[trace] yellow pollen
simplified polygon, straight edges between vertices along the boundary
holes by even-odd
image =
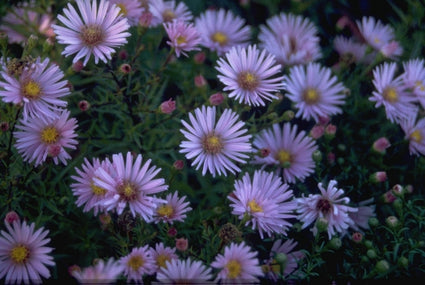
[[[232,279],[233,279],[239,276],[242,270],[241,265],[238,261],[234,260],[232,260],[227,263],[226,267],[228,271],[228,277]]]
[[[212,37],[211,37],[214,42],[216,42],[222,46],[226,44],[227,44],[228,40],[228,38],[225,33],[219,32],[217,32],[213,34]]]
[[[383,95],[384,99],[389,102],[392,103],[394,103],[398,101],[398,96],[397,91],[393,88],[388,88],[384,90]]]
[[[122,16],[127,16],[127,12],[128,13],[126,8],[124,4],[122,3],[118,3],[120,4],[116,4],[120,9],[120,14],[124,15]]]
[[[164,22],[168,22],[172,21],[175,17],[175,15],[173,11],[169,10],[165,10],[162,15],[163,17]]]
[[[273,259],[272,263],[270,267],[271,267],[271,271],[275,273],[279,273],[280,271],[280,265],[276,262],[277,261]]]
[[[249,208],[250,206],[251,212],[257,213],[255,212],[263,212],[263,210],[261,206],[259,205],[258,204],[255,200],[251,200],[248,204]]]
[[[137,189],[131,184],[127,182],[124,183],[124,184],[119,187],[118,192],[120,195],[121,199],[128,201],[131,201],[136,199],[137,197]]]
[[[283,167],[289,167],[291,162],[292,158],[290,153],[284,150],[281,150],[277,153],[276,158],[279,161]]]
[[[411,133],[410,138],[416,142],[419,142],[417,143],[421,142],[422,138],[422,135],[419,130],[415,130],[415,131]]]
[[[90,26],[84,26],[82,29],[81,35],[81,39],[85,45],[89,46],[87,47],[92,47],[97,45],[102,42],[104,38],[104,34],[102,29],[98,26],[92,25]]]
[[[41,89],[39,84],[34,81],[31,80],[23,86],[23,92],[25,97],[31,99],[36,99],[40,96],[41,92]]]
[[[12,249],[10,255],[12,260],[16,263],[24,263],[29,256],[29,252],[28,248],[22,245],[18,245]]]
[[[162,205],[158,208],[157,213],[162,217],[170,217],[173,213],[173,207],[167,204],[168,205]]]
[[[97,196],[101,196],[106,195],[104,194],[108,191],[106,190],[105,189],[95,185],[93,182],[91,182],[90,187],[92,191],[92,193],[96,195]]]
[[[171,260],[171,258],[169,256],[165,255],[162,254],[157,257],[156,261],[159,267],[166,268],[166,262]]]
[[[303,99],[305,102],[305,103],[310,105],[314,104],[318,102],[320,98],[319,93],[314,89],[308,89],[304,91],[303,95]]]
[[[176,40],[178,45],[180,45],[184,43],[188,43],[187,42],[186,38],[182,36],[178,36]]]
[[[133,256],[128,260],[127,265],[130,267],[135,271],[136,271],[141,267],[143,266],[145,262],[141,256]]]
[[[43,129],[41,133],[41,138],[42,142],[49,144],[53,144],[56,143],[59,136],[59,134],[55,127],[47,127]]]
[[[415,83],[416,87],[419,87],[420,91],[423,91],[421,92],[425,91],[425,87],[421,81],[416,81]]]
[[[218,153],[222,150],[223,146],[221,141],[220,138],[214,135],[209,135],[205,137],[202,144],[204,149],[207,153],[213,154],[217,154]]]
[[[248,72],[243,72],[238,75],[238,77],[237,82],[241,88],[249,91],[253,91],[258,87],[259,83],[259,82],[256,75],[252,73]]]
[[[378,44],[381,42],[379,38],[375,37],[374,40],[375,43]]]

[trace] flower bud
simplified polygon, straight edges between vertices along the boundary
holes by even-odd
[[[205,61],[206,57],[206,56],[205,52],[199,52],[194,55],[194,59],[195,63],[200,64],[201,64]]]
[[[393,194],[398,197],[402,197],[403,196],[405,192],[404,187],[403,187],[399,184],[397,184],[393,186],[391,190],[392,190]]]
[[[124,74],[126,74],[130,73],[132,69],[130,65],[125,63],[123,64],[121,64],[119,68],[119,71]]]
[[[379,273],[386,273],[388,272],[390,268],[390,263],[389,265],[388,261],[384,260],[381,260],[376,263],[375,268]]]
[[[397,217],[394,216],[390,216],[386,218],[386,223],[390,228],[394,229],[400,226],[400,222]]]
[[[286,254],[281,252],[282,253],[277,253],[274,258],[277,263],[279,264],[280,273],[283,275],[285,269],[288,261],[288,258]]]
[[[171,98],[168,100],[163,102],[160,106],[161,112],[165,114],[171,114],[176,108],[175,104],[177,103]]]
[[[363,239],[363,235],[359,232],[355,232],[352,234],[352,238],[353,242],[358,243],[360,243]]]
[[[330,139],[334,137],[335,137],[335,135],[337,128],[335,125],[331,124],[327,125],[324,131],[325,132],[325,136]]]
[[[184,166],[184,164],[183,160],[177,160],[173,163],[173,167],[177,170],[182,170]]]
[[[393,194],[392,190],[390,190],[388,191],[382,195],[382,199],[384,202],[385,203],[391,203],[395,201],[397,197]]]
[[[89,102],[85,100],[81,100],[78,104],[79,109],[84,112],[85,111],[86,111],[90,108],[90,104]]]
[[[221,104],[222,102],[223,104],[224,98],[223,94],[219,92],[219,93],[212,94],[209,98],[209,101],[211,105],[216,106]]]
[[[390,143],[386,137],[382,137],[378,139],[373,143],[372,149],[376,152],[381,154],[385,154],[387,148],[391,145]]]
[[[408,267],[409,261],[406,257],[402,256],[398,259],[397,264],[404,269],[407,269]]]
[[[319,217],[316,221],[316,223],[315,224],[317,229],[319,233],[322,232],[323,232],[327,231],[328,227],[328,223],[329,224],[327,219],[323,217]]]
[[[329,152],[327,155],[327,160],[329,164],[331,164],[335,163],[335,158],[336,160],[335,154],[333,152]]]
[[[139,19],[139,25],[143,27],[149,27],[151,23],[153,18],[153,14],[148,11],[145,10],[141,15]]]
[[[282,116],[283,121],[289,122],[290,121],[294,118],[295,115],[293,111],[292,110],[288,110],[284,112]]]
[[[82,61],[80,60],[76,61],[78,62],[73,63],[72,68],[73,71],[76,72],[80,72],[84,67],[84,65]]]
[[[106,213],[103,213],[99,215],[99,220],[101,224],[103,230],[104,229],[112,222],[112,219],[110,215]]]
[[[379,224],[379,220],[377,218],[373,217],[372,217],[368,219],[368,223],[371,228],[377,227]]]
[[[14,211],[11,211],[7,213],[5,218],[5,222],[11,224],[13,224],[14,221],[19,221],[20,219],[18,214]]]
[[[120,50],[118,54],[118,57],[122,60],[126,60],[128,57],[128,52],[125,50]]]
[[[170,227],[172,228],[168,229],[167,234],[167,236],[171,237],[175,237],[177,233],[177,229],[174,227]]]
[[[0,122],[0,130],[4,132],[9,130],[9,123],[7,122]]]
[[[313,160],[316,162],[320,162],[322,159],[322,154],[320,150],[315,150],[312,155]]]
[[[325,130],[324,126],[320,125],[315,125],[310,131],[309,135],[314,139],[318,139],[323,135]]]
[[[333,237],[329,242],[329,247],[332,249],[337,250],[342,247],[342,242],[340,238],[338,237]]]
[[[366,255],[369,257],[367,258],[373,259],[377,258],[377,254],[375,250],[371,248],[372,249],[368,249],[366,253]]]
[[[319,119],[319,124],[323,125],[327,125],[330,121],[330,118],[327,116],[320,116]]]
[[[177,250],[182,251],[186,251],[188,248],[188,240],[184,238],[179,238],[175,240],[177,241],[176,242],[175,246]]]
[[[369,249],[371,249],[375,246],[373,246],[373,242],[369,240],[365,240],[364,243],[365,247]]]
[[[196,87],[202,87],[207,85],[207,82],[203,75],[197,75],[196,77],[195,75],[194,82]]]
[[[378,171],[372,174],[371,174],[369,178],[370,182],[374,183],[378,183],[385,182],[387,179],[387,173],[384,171]]]
[[[267,157],[270,153],[271,152],[269,148],[263,148],[259,150],[259,153],[260,157],[265,158],[263,157]]]

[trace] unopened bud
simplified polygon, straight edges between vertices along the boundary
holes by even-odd
[[[372,241],[369,240],[365,240],[364,243],[365,247],[369,249],[373,249],[374,246]]]
[[[397,197],[393,194],[392,190],[390,190],[388,191],[382,195],[382,198],[385,203],[391,203],[395,201]]]
[[[269,148],[263,148],[259,150],[259,153],[260,157],[265,158],[263,157],[267,157],[270,153],[271,152]]]
[[[176,241],[175,246],[177,250],[182,251],[186,251],[188,248],[188,240],[184,238],[180,238],[176,239]]]
[[[381,154],[385,154],[387,148],[391,145],[390,143],[386,137],[382,137],[378,139],[373,143],[372,148],[375,152],[377,152]]]
[[[399,227],[400,226],[400,222],[397,217],[393,216],[390,216],[386,218],[386,223],[390,228],[394,229]]]
[[[325,136],[330,139],[334,137],[336,132],[337,128],[336,126],[332,124],[328,124],[325,129]]]
[[[78,104],[79,109],[84,112],[85,111],[86,111],[90,108],[90,104],[89,102],[85,100],[81,100]]]
[[[379,220],[377,218],[373,217],[372,217],[368,219],[368,223],[371,228],[377,227],[379,224]]]
[[[373,183],[378,183],[385,182],[387,179],[387,173],[384,171],[379,171],[370,175],[369,180]]]
[[[322,152],[319,150],[315,150],[312,155],[312,157],[315,162],[319,162],[321,161],[323,156],[322,157]]]
[[[338,250],[340,247],[341,249],[342,243],[341,239],[337,237],[333,237],[329,242],[329,246],[331,249]]]
[[[119,71],[124,74],[127,74],[131,72],[132,70],[131,66],[128,64],[121,64],[119,68]]]
[[[309,134],[313,139],[318,139],[323,136],[325,130],[324,126],[320,125],[314,125]]]
[[[5,222],[11,224],[13,224],[14,221],[19,221],[20,219],[18,214],[14,211],[11,211],[7,213],[5,218]]]
[[[153,18],[153,14],[148,11],[145,10],[141,15],[139,19],[139,25],[143,27],[149,27],[151,23]]]
[[[360,243],[363,239],[363,235],[359,232],[354,232],[352,235],[352,240],[356,243]]]
[[[284,112],[282,116],[283,121],[289,122],[290,121],[294,118],[295,114],[292,110],[288,110]]]
[[[323,232],[327,231],[329,222],[328,221],[327,219],[323,217],[320,217],[317,219],[315,224],[317,229],[319,233],[322,232]]]
[[[184,166],[184,164],[183,160],[177,160],[173,163],[173,167],[177,170],[182,170]]]
[[[4,132],[9,130],[9,123],[7,122],[0,122],[0,130]]]
[[[402,256],[398,259],[397,264],[404,269],[407,269],[408,267],[409,261],[406,257]]]
[[[203,75],[196,75],[194,79],[194,83],[196,87],[202,87],[207,85],[207,82]]]
[[[216,93],[214,94],[209,97],[209,101],[211,105],[215,106],[219,105],[224,101],[224,97],[222,93]]]
[[[118,52],[118,57],[122,60],[126,60],[128,57],[128,52],[125,50],[120,50],[119,54]]]
[[[373,249],[368,249],[366,253],[366,256],[367,254],[368,258],[373,259],[377,258],[377,254],[375,250]]]
[[[84,65],[82,61],[80,60],[76,61],[78,62],[73,63],[72,68],[73,71],[76,72],[80,72],[84,67]]]
[[[177,229],[175,227],[171,227],[167,232],[167,236],[171,237],[175,237],[177,234]]]
[[[160,108],[161,112],[165,114],[171,114],[176,108],[176,103],[171,97],[170,99],[161,103]]]
[[[376,263],[375,268],[379,273],[386,273],[388,272],[390,268],[390,263],[389,265],[388,261],[384,260],[381,260]]]
[[[200,64],[201,64],[205,61],[206,57],[206,56],[205,52],[199,52],[194,55],[194,59],[195,63]]]
[[[403,187],[399,184],[397,184],[393,186],[392,189],[391,189],[395,196],[400,197],[402,197],[404,195],[405,191]]]

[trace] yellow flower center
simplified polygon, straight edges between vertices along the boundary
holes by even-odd
[[[162,205],[158,208],[157,213],[162,217],[170,217],[173,213],[174,212],[172,206],[171,206],[167,204],[166,205]]]
[[[222,46],[226,44],[227,44],[228,40],[228,39],[227,35],[221,32],[217,32],[213,34],[212,37],[211,37],[214,42],[216,42]]]
[[[241,88],[249,91],[253,91],[258,87],[259,83],[257,76],[255,74],[248,72],[243,72],[239,74],[237,80],[238,83]]]
[[[208,153],[212,154],[216,154],[220,152],[222,150],[223,146],[223,145],[219,137],[214,135],[209,135],[205,137],[202,143],[204,150]]]
[[[96,46],[102,42],[103,42],[104,38],[104,33],[101,27],[95,25],[91,25],[89,26],[85,26],[82,28],[81,35],[81,39],[86,46],[91,47]]]
[[[263,210],[261,206],[259,205],[258,204],[255,200],[251,200],[248,204],[249,208],[250,206],[251,212],[257,213],[255,212],[263,212]]]
[[[291,162],[292,158],[290,153],[284,150],[281,150],[277,153],[276,158],[284,168],[290,167]]]
[[[42,142],[49,144],[53,144],[56,143],[59,136],[59,134],[56,128],[54,127],[47,127],[43,129],[41,133],[41,138]]]
[[[163,17],[164,22],[168,22],[172,21],[175,17],[175,15],[173,11],[169,10],[165,10],[162,15]]]
[[[136,271],[141,267],[143,266],[145,262],[141,256],[133,256],[128,260],[127,265],[130,267],[135,271]]]
[[[187,42],[186,38],[182,36],[178,36],[176,40],[178,45],[180,45],[184,43],[188,43]]]
[[[375,43],[378,44],[381,42],[379,38],[375,37],[374,40]]]
[[[412,132],[410,136],[410,138],[416,142],[420,143],[419,142],[422,140],[422,135],[420,131],[418,130],[416,130]]]
[[[19,246],[15,246],[11,251],[10,256],[12,260],[16,263],[23,263],[28,259],[29,255],[30,252],[29,252],[28,248],[22,245],[17,245]]]
[[[120,195],[121,199],[128,201],[132,201],[136,199],[137,197],[137,191],[136,187],[131,184],[127,182],[126,182],[118,188],[118,192]]]
[[[383,98],[387,101],[391,103],[394,103],[398,101],[398,96],[397,91],[393,88],[388,88],[384,90],[383,94]]]
[[[107,190],[104,189],[104,188],[97,186],[92,182],[91,181],[90,187],[92,191],[93,194],[97,196],[102,196],[106,194]]]
[[[309,89],[305,90],[302,96],[305,103],[310,105],[314,104],[318,102],[320,98],[319,93],[314,89]]]
[[[415,84],[416,87],[419,87],[420,91],[423,91],[421,92],[425,91],[425,87],[421,81],[416,81]]]
[[[156,261],[159,267],[166,268],[166,262],[171,260],[172,259],[168,256],[163,254],[157,257]]]
[[[233,279],[239,276],[242,270],[241,265],[238,261],[234,260],[232,260],[227,263],[226,267],[228,271],[228,277],[232,279]]]
[[[32,80],[28,82],[23,86],[23,92],[25,97],[29,99],[35,99],[39,98],[41,93],[41,89],[39,84]]]
[[[275,273],[279,273],[280,271],[280,266],[276,261],[274,258],[273,260],[270,267],[271,267],[271,271]]]
[[[115,4],[118,5],[116,6],[120,8],[120,14],[124,15],[122,16],[127,16],[127,12],[128,14],[126,7],[123,3]]]

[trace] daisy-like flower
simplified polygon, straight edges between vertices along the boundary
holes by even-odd
[[[78,175],[72,175],[71,177],[75,182],[71,184],[71,189],[73,193],[77,198],[76,203],[77,206],[80,207],[84,205],[83,212],[87,212],[93,209],[95,215],[97,215],[99,211],[103,211],[103,205],[99,202],[104,199],[107,192],[107,190],[98,186],[94,185],[94,179],[96,170],[101,167],[107,171],[108,167],[111,167],[111,163],[108,159],[101,161],[97,158],[93,158],[92,163],[86,158],[84,158],[84,162],[81,166],[81,170],[77,168],[74,168]]]
[[[185,202],[186,195],[180,198],[179,199],[177,191],[172,194],[170,193],[165,197],[166,203],[160,203],[158,206],[154,215],[154,220],[156,224],[161,221],[173,224],[174,221],[178,221],[183,222],[186,217],[186,213],[193,209],[189,206],[189,202]]]
[[[203,13],[197,18],[195,20],[195,25],[201,37],[201,45],[213,51],[216,51],[218,55],[222,55],[230,50],[233,46],[246,46],[249,42],[251,35],[250,27],[245,24],[245,20],[238,16],[233,14],[230,10],[228,11],[222,8],[218,10],[208,10]]]
[[[278,254],[282,255],[283,254],[287,257],[286,262],[284,266],[283,273],[284,276],[287,276],[292,273],[297,269],[298,265],[298,261],[302,259],[305,255],[300,251],[293,251],[295,247],[296,247],[298,243],[292,239],[284,241],[279,239],[274,242],[270,252],[270,258],[266,262],[267,273],[266,276],[271,279],[275,281],[277,280],[279,275],[281,272],[281,265],[275,259]]]
[[[344,191],[336,187],[337,181],[331,180],[325,190],[322,183],[318,183],[318,187],[321,193],[319,194],[308,194],[310,196],[298,198],[298,206],[299,220],[303,222],[302,229],[306,228],[313,223],[319,218],[324,218],[327,223],[327,233],[330,240],[334,234],[343,233],[350,227],[355,226],[354,221],[350,218],[350,213],[357,212],[358,209],[347,205],[351,200],[347,197],[343,197]],[[317,228],[313,228],[313,233],[317,234]]]
[[[287,93],[287,97],[293,102],[294,102],[297,109],[296,116],[306,120],[314,119],[318,123],[320,117],[329,117],[333,115],[342,113],[340,106],[345,103],[344,85],[338,81],[337,77],[332,75],[331,68],[323,67],[318,63],[310,63],[306,66],[299,65],[297,66],[291,67],[289,75],[285,77],[285,81]]]
[[[128,22],[131,26],[135,26],[139,23],[139,19],[144,11],[145,10],[141,5],[140,1],[138,0],[108,0],[110,1],[110,3],[114,4],[120,8],[120,12],[123,16],[127,18]]]
[[[354,230],[359,231],[361,231],[361,229],[369,229],[369,225],[368,221],[371,217],[375,217],[375,205],[373,204],[374,198],[370,198],[370,199],[365,200],[358,203],[356,212],[349,212],[349,217],[353,220],[354,224],[351,226]]]
[[[166,268],[167,266],[167,262],[172,261],[170,260],[178,259],[178,257],[175,252],[176,248],[167,247],[161,242],[156,244],[155,243],[155,248],[150,248],[150,252],[152,257],[155,262],[155,266],[154,271],[158,273],[161,268]]]
[[[333,42],[334,49],[336,50],[340,57],[342,61],[349,63],[363,63],[370,62],[366,60],[366,45],[362,43],[358,43],[351,38],[347,38],[343,36],[336,36]]]
[[[86,267],[87,268],[73,270],[71,274],[80,284],[91,284],[95,283],[104,284],[111,284],[116,282],[118,278],[124,271],[124,267],[120,263],[113,258],[109,258],[108,260],[96,259],[94,261],[94,265]]]
[[[172,0],[171,1],[163,0],[156,0],[154,1],[149,1],[149,10],[153,17],[151,22],[151,26],[154,27],[161,24],[175,20],[181,20],[185,22],[189,22],[192,20],[193,16],[186,4],[182,1],[176,4],[176,1]]]
[[[25,67],[21,70],[17,67],[18,63],[11,61],[6,61],[5,65],[0,73],[2,78],[0,81],[0,96],[5,103],[23,104],[23,117],[25,121],[30,116],[36,117],[43,115],[53,117],[57,116],[56,112],[67,106],[67,102],[60,98],[70,94],[70,90],[67,86],[67,81],[63,79],[65,75],[56,64],[49,64],[49,59],[47,58],[42,61],[39,56],[34,63],[27,62]]]
[[[256,155],[252,163],[255,164],[272,165],[276,165],[283,169],[283,176],[284,182],[293,183],[298,179],[302,181],[309,175],[314,172],[315,164],[312,157],[313,153],[317,148],[316,142],[303,131],[297,132],[297,125],[291,126],[291,123],[285,123],[281,128],[279,124],[275,124],[269,129],[264,130],[254,138],[253,146],[259,151],[266,148],[270,153],[266,156],[260,156]]]
[[[163,24],[166,31],[170,40],[166,43],[175,49],[175,52],[178,58],[182,54],[187,56],[186,52],[194,50],[201,50],[197,46],[200,41],[199,35],[196,29],[192,23],[186,23],[181,20],[173,20],[172,22],[168,22]]]
[[[241,180],[235,181],[235,190],[227,197],[231,202],[232,214],[237,215],[242,220],[247,216],[251,217],[247,221],[245,225],[252,223],[252,229],[257,228],[262,239],[264,238],[263,232],[267,233],[270,237],[273,233],[282,234],[286,234],[287,229],[292,225],[288,220],[296,217],[293,213],[296,208],[296,202],[293,198],[293,193],[287,184],[282,184],[281,178],[272,173],[268,173],[264,171],[255,171],[252,180],[247,172]]]
[[[290,14],[281,13],[270,18],[266,22],[267,26],[261,24],[258,38],[260,42],[260,47],[269,51],[270,53],[275,55],[277,61],[283,65],[287,65],[304,64],[315,60],[321,57],[320,48],[319,44],[320,40],[317,34],[317,29],[313,23],[308,19],[301,16]]]
[[[409,141],[409,153],[416,156],[423,155],[425,156],[425,118],[422,118],[417,121],[417,111],[400,122],[400,125],[405,134],[405,139]]]
[[[62,11],[66,16],[59,15],[58,19],[65,26],[53,25],[54,31],[60,44],[67,45],[62,53],[67,57],[76,53],[72,63],[76,63],[79,59],[84,58],[83,66],[86,64],[93,53],[96,65],[99,59],[105,63],[112,58],[111,54],[114,52],[114,48],[121,46],[127,43],[127,37],[131,36],[127,31],[129,27],[127,19],[121,15],[120,8],[106,0],[101,0],[98,7],[98,0],[76,0],[79,12],[79,14],[69,2],[67,7]]]
[[[212,279],[211,268],[206,266],[200,261],[194,261],[189,258],[185,260],[175,259],[166,262],[166,266],[160,269],[157,274],[157,279],[160,283],[175,284],[202,284],[209,283],[208,281]]]
[[[25,161],[30,163],[34,162],[36,167],[37,166],[44,162],[48,156],[52,158],[55,164],[58,164],[60,160],[65,165],[67,164],[67,160],[72,158],[65,149],[75,149],[78,142],[75,138],[77,137],[75,130],[77,127],[77,120],[74,118],[69,118],[70,112],[66,110],[61,112],[55,117],[48,117],[41,114],[36,117],[29,117],[28,120],[20,120],[20,124],[16,125],[17,130],[13,133],[16,140],[15,146]]]
[[[421,105],[424,110],[425,108],[425,63],[423,59],[413,59],[406,62],[403,62],[404,72],[402,76],[403,81],[407,88],[412,91]]]
[[[205,175],[207,171],[211,173],[214,178],[216,174],[222,174],[227,175],[227,170],[232,173],[239,172],[240,168],[233,162],[246,163],[247,155],[243,153],[251,152],[251,145],[249,141],[252,135],[244,135],[247,131],[244,122],[239,121],[239,116],[230,109],[225,109],[216,124],[216,107],[209,107],[203,106],[194,110],[195,116],[191,113],[189,114],[190,124],[182,120],[182,124],[187,130],[180,130],[188,141],[182,141],[180,145],[180,153],[186,153],[186,158],[191,159],[195,158],[191,165],[195,165],[197,171],[202,165],[202,175]]]
[[[231,91],[228,96],[231,98],[233,97],[241,103],[257,106],[265,106],[264,100],[270,101],[278,97],[272,93],[278,91],[283,88],[283,76],[279,76],[281,68],[280,64],[276,64],[275,57],[264,50],[260,51],[255,45],[245,48],[240,46],[234,47],[222,58],[217,61],[218,66],[216,68],[221,74],[217,76],[221,82],[225,85],[223,91]]]
[[[142,155],[138,154],[134,163],[132,153],[128,151],[125,160],[122,153],[114,154],[112,158],[112,166],[107,170],[101,167],[96,170],[94,174],[94,185],[107,191],[103,200],[99,202],[108,211],[115,210],[119,216],[128,204],[130,211],[134,217],[138,214],[146,221],[150,221],[159,202],[164,201],[151,195],[167,190],[169,186],[164,184],[165,180],[162,178],[153,179],[161,169],[154,166],[150,167],[151,159],[147,160],[146,163],[142,164]]]
[[[258,282],[258,277],[264,276],[258,260],[256,251],[251,251],[251,248],[243,242],[239,244],[233,243],[225,247],[224,254],[218,254],[215,259],[211,264],[211,266],[219,270],[216,281],[221,281],[221,283],[241,283],[248,282],[246,283]]]
[[[127,282],[143,283],[143,275],[147,274],[149,275],[154,273],[155,264],[154,263],[154,259],[152,258],[150,249],[148,245],[143,246],[145,247],[133,248],[129,254],[121,258],[120,258],[119,262],[124,269],[124,274],[127,278]]]
[[[42,284],[41,277],[46,278],[50,278],[50,272],[46,266],[55,266],[54,258],[48,254],[54,249],[45,245],[50,242],[50,238],[46,238],[49,232],[42,227],[35,231],[35,223],[28,224],[24,221],[15,220],[12,225],[6,222],[7,232],[1,230],[0,241],[0,279],[5,278],[6,284],[15,283],[19,284],[23,283],[27,284],[32,283]]]
[[[403,82],[403,77],[399,76],[395,78],[396,69],[397,67],[395,62],[388,63],[386,62],[377,67],[373,71],[373,81],[376,91],[373,91],[372,96],[368,98],[370,101],[375,102],[375,107],[377,108],[383,105],[385,108],[386,116],[391,122],[399,123],[401,119],[406,119],[411,113],[415,113],[417,108],[414,103],[416,99],[407,89]]]

